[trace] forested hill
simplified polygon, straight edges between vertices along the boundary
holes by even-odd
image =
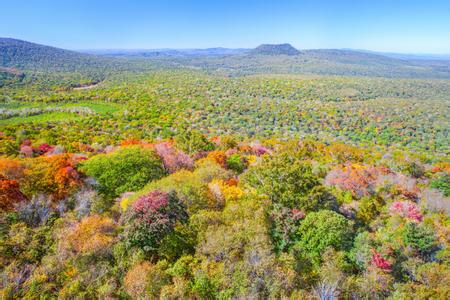
[[[134,65],[129,58],[125,60],[77,52],[10,38],[0,38],[0,87],[11,85],[36,85],[39,89],[46,88],[64,88],[75,87],[100,82],[110,75],[120,71],[133,69],[138,70],[139,66]]]
[[[20,70],[43,71],[61,71],[65,72],[78,71],[86,68],[99,67],[103,67],[112,61],[103,57],[76,52],[38,44],[10,38],[0,38],[0,66],[5,67],[13,67]]]
[[[258,47],[247,53],[235,55],[217,56],[201,56],[180,58],[176,61],[181,64],[204,69],[213,72],[235,76],[258,74],[303,74],[326,75],[353,76],[383,77],[390,78],[433,78],[450,79],[450,61],[439,61],[423,60],[419,61],[398,59],[381,55],[349,50],[329,49],[300,50],[295,54],[287,49],[284,50],[278,47],[266,47],[262,48]]]
[[[250,54],[257,55],[297,55],[301,53],[291,45],[287,43],[284,44],[263,44],[257,47],[250,52]]]

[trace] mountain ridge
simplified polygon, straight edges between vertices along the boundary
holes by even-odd
[[[21,72],[27,71],[36,72],[53,72],[57,74],[64,72],[88,74],[92,81],[102,80],[107,74],[111,74],[120,70],[150,70],[161,67],[174,68],[199,68],[207,72],[230,76],[237,76],[266,73],[359,76],[422,78],[450,78],[450,61],[418,60],[410,60],[391,57],[376,53],[339,49],[309,49],[300,51],[288,44],[263,44],[253,49],[240,48],[234,49],[218,47],[203,49],[191,49],[115,50],[91,53],[63,49],[10,38],[0,38],[0,67],[7,68],[14,68]]]
[[[109,62],[109,58],[59,48],[12,38],[0,38],[0,66],[5,67],[12,67],[21,70],[25,70],[38,71],[42,70],[59,72],[62,71],[74,72],[89,67],[102,67]]]

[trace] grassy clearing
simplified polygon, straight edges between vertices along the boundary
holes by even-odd
[[[79,118],[81,117],[73,113],[63,112],[53,112],[49,113],[45,113],[37,115],[29,116],[14,117],[8,119],[0,120],[0,126],[5,125],[18,125],[26,123],[42,123],[46,122],[65,121]]]
[[[72,103],[67,103],[58,105],[56,106],[65,107],[86,107],[90,108],[96,112],[96,113],[101,114],[113,113],[120,110],[120,106],[116,104],[105,103],[97,102],[76,102]]]
[[[15,109],[34,108],[57,107],[88,107],[95,111],[95,112],[100,114],[113,113],[120,110],[120,106],[116,104],[108,103],[97,102],[85,101],[65,103],[53,103],[55,104],[28,102],[29,103],[18,101],[13,101],[5,103],[0,103],[0,108],[9,109]]]
[[[61,108],[78,107],[86,107],[92,109],[97,114],[103,115],[108,114],[112,114],[120,110],[120,106],[116,104],[83,101],[81,102],[63,103],[53,104],[31,103],[25,103],[17,101],[0,104],[0,108],[15,110],[15,109],[19,110],[29,108],[40,108],[57,107]],[[18,116],[2,120],[0,120],[0,125],[14,125],[26,123],[38,123],[51,121],[70,120],[80,118],[81,116],[75,113],[69,112],[44,112],[40,114],[29,116]]]

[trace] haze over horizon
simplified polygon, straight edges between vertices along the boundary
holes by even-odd
[[[450,30],[450,2],[441,0],[424,1],[390,1],[384,0],[373,3],[356,3],[348,0],[336,2],[337,1],[269,1],[262,3],[253,0],[243,1],[183,1],[179,0],[146,2],[133,0],[123,4],[118,1],[89,1],[85,0],[60,2],[51,0],[40,1],[39,6],[33,5],[33,1],[23,1],[21,6],[8,1],[0,0],[4,13],[0,21],[0,36],[14,38],[71,50],[88,49],[194,49],[219,47],[228,48],[252,48],[264,43],[289,43],[299,49],[341,49],[345,48],[370,50],[374,51],[416,54],[450,54],[450,39],[445,38]]]

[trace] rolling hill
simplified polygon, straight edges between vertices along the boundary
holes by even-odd
[[[97,81],[112,73],[119,71],[146,71],[157,68],[199,68],[209,73],[230,76],[239,76],[257,74],[300,74],[353,76],[417,78],[433,78],[450,79],[450,61],[420,60],[410,60],[390,57],[374,53],[350,50],[328,49],[304,50],[300,51],[288,44],[280,44],[276,45],[264,44],[252,49],[229,49],[225,48],[193,49],[129,50],[115,50],[94,51],[96,54],[71,51],[9,38],[0,38],[0,67],[7,68],[14,68],[21,72],[32,72],[63,73],[67,74],[78,73],[92,81]]]
[[[257,74],[299,74],[322,75],[359,76],[398,78],[435,78],[450,79],[450,61],[407,60],[394,58],[376,54],[348,50],[328,49],[318,49],[298,51],[294,48],[295,52],[287,46],[273,45],[266,45],[262,47],[258,47],[249,52],[234,55],[183,57],[169,60],[184,66],[200,68],[215,73],[231,76],[237,76]],[[165,60],[166,58],[160,57],[154,59]]]
[[[130,59],[122,59],[82,53],[10,38],[0,38],[0,86],[6,86],[12,84],[36,84],[41,88],[45,87],[50,88],[61,87],[65,88],[96,83],[103,80],[114,72],[138,68],[130,62]]]
[[[79,71],[88,68],[95,68],[104,67],[111,63],[110,59],[103,57],[66,50],[15,39],[9,38],[0,38],[0,66],[5,67],[13,67],[20,70],[39,71],[57,71],[66,72]]]

